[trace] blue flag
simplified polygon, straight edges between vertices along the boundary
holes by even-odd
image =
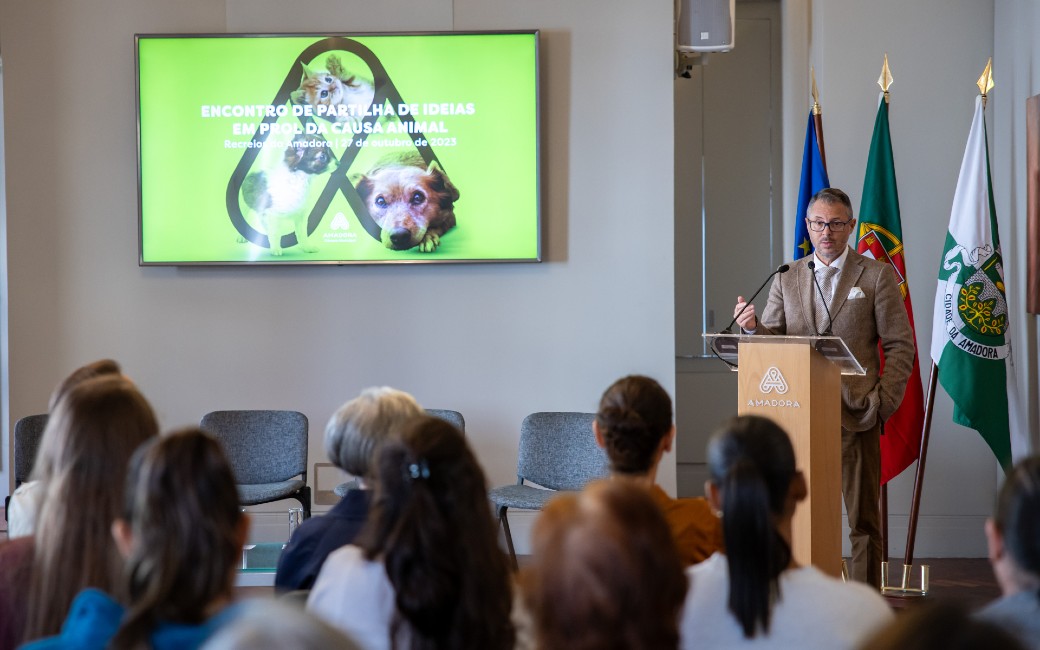
[[[812,111],[810,110],[804,148],[796,216],[793,259],[797,260],[810,254],[813,250],[805,222],[806,214],[809,201],[820,190],[830,187],[828,176],[821,155],[816,133]]]

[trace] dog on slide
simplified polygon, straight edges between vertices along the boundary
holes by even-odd
[[[381,160],[364,173],[351,175],[351,180],[368,209],[370,215],[381,228],[381,240],[385,247],[392,250],[406,250],[418,247],[420,252],[431,253],[440,245],[440,238],[456,224],[454,205],[461,195],[436,160],[427,165],[417,151],[405,154],[391,154]]]
[[[295,232],[298,244],[304,252],[316,252],[317,248],[310,244],[307,229],[308,210],[304,205],[312,181],[316,176],[324,173],[337,162],[324,137],[320,135],[296,134],[278,163],[265,170],[251,173],[242,181],[241,192],[244,202],[257,216],[256,220],[269,239],[271,255],[282,256],[281,237],[289,232]]]

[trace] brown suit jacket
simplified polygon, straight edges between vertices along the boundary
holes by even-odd
[[[887,264],[863,256],[851,249],[838,279],[830,309],[833,319],[832,332],[843,339],[850,350],[867,372],[865,376],[842,376],[842,426],[849,431],[864,431],[888,419],[900,405],[911,370],[915,353],[913,334],[894,272]],[[789,272],[777,275],[772,284],[767,305],[757,325],[756,334],[779,334],[809,336],[817,334],[814,319],[814,294],[817,290],[807,263],[815,257],[811,255],[792,263]],[[885,360],[884,374],[879,377],[880,366],[879,339]],[[864,295],[860,298],[848,298],[855,287]]]

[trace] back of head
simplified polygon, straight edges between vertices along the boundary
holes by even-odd
[[[672,430],[672,402],[666,391],[652,378],[636,375],[631,375],[618,380],[603,393],[596,416],[596,424],[605,444],[605,450],[615,472],[626,474],[645,474],[650,470],[662,439]]]
[[[326,454],[333,463],[350,474],[361,477],[369,477],[372,462],[378,447],[389,435],[399,432],[410,419],[424,415],[424,411],[412,396],[407,393],[388,387],[374,387],[363,390],[361,394],[340,407],[327,423],[324,442]]]
[[[277,600],[263,600],[257,599],[244,605],[240,613],[202,646],[202,650],[342,650],[359,650],[359,646],[339,631],[318,618],[310,615],[299,607]]]
[[[201,623],[214,603],[230,597],[234,571],[241,553],[241,530],[242,518],[234,476],[218,442],[199,428],[187,428],[162,437],[141,448],[133,459],[127,485],[122,516],[132,534],[132,544],[126,562],[126,595],[131,605],[113,642],[113,648],[130,648],[140,644],[158,620],[189,624]]]
[[[1025,646],[1007,631],[996,625],[974,617],[963,607],[957,604],[941,601],[920,604],[901,614],[890,624],[865,641],[861,648],[872,650],[989,650],[997,648],[1003,650],[1025,650]]]
[[[718,489],[722,504],[722,522],[730,579],[729,607],[741,625],[746,637],[751,638],[761,631],[768,633],[772,601],[779,597],[779,575],[791,562],[790,546],[777,531],[776,520],[792,513],[787,512],[789,491],[796,472],[793,448],[786,433],[774,421],[758,416],[741,416],[731,420],[713,435],[708,445],[708,462],[711,481]]]
[[[532,537],[533,562],[523,570],[521,581],[525,602],[534,620],[539,649],[548,650],[588,650],[677,648],[679,637],[677,619],[687,591],[686,576],[667,524],[648,492],[636,483],[622,478],[590,484],[581,494],[563,494],[549,502],[535,524]]]
[[[78,368],[71,373],[56,387],[49,400],[48,412],[53,412],[61,398],[75,386],[87,380],[106,375],[122,375],[122,370],[120,364],[114,360],[106,358],[89,363]]]
[[[994,515],[994,523],[1003,536],[1004,546],[1016,568],[1036,579],[1040,579],[1040,456],[1033,456],[1017,464],[1008,475],[999,494]]]
[[[486,479],[461,431],[439,418],[424,416],[413,419],[400,434],[384,442],[376,458],[374,499],[369,519],[357,542],[369,560],[381,559],[394,589],[399,617],[391,628],[391,638],[412,638],[412,648],[512,648],[513,632],[509,618],[512,598],[508,563],[498,544],[496,527],[488,504]]]
[[[36,530],[34,569],[29,595],[28,639],[57,633],[75,593],[89,586],[111,591],[116,586],[122,563],[112,544],[109,527],[119,512],[128,462],[135,449],[143,442],[157,434],[158,426],[150,405],[130,381],[119,375],[107,375],[84,381],[73,387],[58,403],[50,417],[42,439],[39,457],[48,468],[44,483],[44,493]]]

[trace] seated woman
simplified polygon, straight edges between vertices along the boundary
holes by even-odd
[[[85,587],[114,590],[124,564],[112,543],[109,527],[120,511],[128,462],[136,447],[158,433],[156,418],[148,402],[130,381],[119,375],[108,375],[81,382],[60,399],[52,412],[41,443],[36,466],[44,471],[43,495],[35,535],[16,539],[0,546],[0,648],[12,648],[17,642],[58,633],[75,595]]]
[[[357,541],[330,554],[308,598],[307,609],[347,633],[364,649],[416,648],[501,650],[514,647],[514,630],[510,619],[512,591],[509,563],[499,547],[495,522],[488,502],[486,479],[461,432],[449,423],[430,416],[413,419],[398,437],[384,442],[375,463],[375,490],[370,517]]]
[[[248,517],[240,510],[234,477],[217,440],[195,427],[158,438],[141,448],[132,459],[121,517],[110,526],[116,547],[126,563],[118,593],[124,594],[127,607],[102,590],[86,589],[77,596],[59,635],[25,645],[26,650],[129,648],[151,647],[155,650],[196,649],[211,633],[235,614],[228,606],[248,527]]]
[[[732,420],[712,437],[707,448],[710,478],[705,485],[709,501],[722,515],[725,550],[688,570],[691,582],[682,621],[682,645],[683,649],[752,647],[844,649],[857,647],[865,637],[889,622],[894,616],[880,595],[865,584],[843,582],[825,575],[813,566],[798,566],[791,552],[791,524],[796,505],[808,495],[805,478],[795,467],[794,451],[786,433],[770,419],[756,416],[742,416]]]
[[[8,538],[12,539],[33,534],[40,505],[46,485],[54,469],[48,462],[36,462],[30,479],[18,487],[11,496],[7,511],[8,521]],[[60,399],[78,384],[96,377],[110,375],[118,376],[122,372],[119,363],[110,359],[102,359],[80,367],[67,376],[56,388],[50,397],[48,412],[53,413]]]
[[[280,557],[275,579],[275,589],[281,592],[311,588],[328,555],[333,551],[353,541],[368,517],[371,490],[367,489],[375,452],[389,435],[400,431],[410,419],[424,415],[424,411],[410,394],[387,387],[367,388],[356,398],[346,403],[330,418],[325,431],[325,451],[331,462],[348,473],[358,477],[358,489],[351,489],[326,515],[307,519],[295,532]]]
[[[1007,476],[998,498],[994,515],[985,525],[990,560],[1003,596],[977,613],[979,618],[1001,626],[1019,637],[1026,646],[1040,649],[1040,456],[1033,456],[1019,463]]]
[[[662,650],[679,647],[678,619],[688,584],[667,523],[644,488],[628,479],[595,482],[580,493],[562,494],[549,502],[537,520],[532,533],[533,561],[520,574],[524,602],[532,619],[537,647],[541,650]]]
[[[664,514],[685,566],[702,561],[721,548],[721,525],[704,498],[671,499],[655,482],[658,465],[664,453],[671,450],[675,436],[675,427],[672,422],[672,402],[666,391],[654,380],[649,377],[635,375],[622,378],[609,387],[602,396],[593,427],[598,444],[605,449],[614,474],[633,478],[647,487],[654,501]]]

